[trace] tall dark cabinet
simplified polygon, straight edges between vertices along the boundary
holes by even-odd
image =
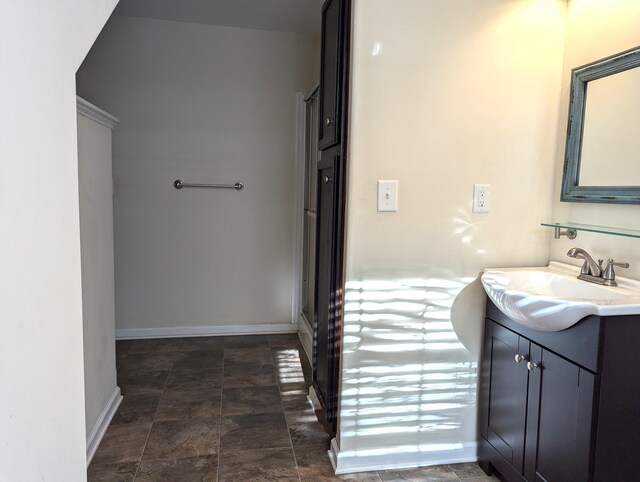
[[[316,281],[313,366],[313,384],[323,409],[324,415],[334,433],[336,428],[340,361],[342,310],[344,219],[346,189],[345,177],[347,160],[346,153],[347,100],[349,69],[349,43],[351,0],[325,0],[322,11],[321,69],[320,79],[319,147],[321,151],[318,166],[318,175]]]

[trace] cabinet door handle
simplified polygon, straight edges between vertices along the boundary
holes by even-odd
[[[516,354],[514,358],[516,363],[520,363],[527,360],[527,355]]]
[[[328,116],[325,120],[325,122],[327,126],[331,126],[333,124],[333,120],[329,117]]]
[[[331,184],[329,183],[333,182],[333,177],[328,176],[324,176],[324,183],[327,184]]]
[[[539,368],[541,366],[537,363],[528,362],[527,365],[528,370],[531,371],[532,371]]]

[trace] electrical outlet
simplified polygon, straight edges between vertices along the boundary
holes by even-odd
[[[485,213],[489,212],[490,196],[490,184],[474,184],[473,203],[473,213]]]
[[[394,212],[398,210],[397,198],[398,196],[398,180],[378,180],[378,189],[377,208],[378,212]]]

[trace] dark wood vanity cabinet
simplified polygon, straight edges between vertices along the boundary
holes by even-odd
[[[540,332],[526,328],[509,319],[488,300],[480,390],[480,466],[489,474],[497,471],[505,481],[552,482],[627,481],[640,480],[640,370],[634,360],[640,335],[640,316],[603,317],[589,316],[570,328],[559,332]]]

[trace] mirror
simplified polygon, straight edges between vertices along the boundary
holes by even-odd
[[[638,145],[640,138],[640,67],[640,48],[636,48],[572,70],[571,91],[565,160],[562,186],[561,201],[599,203],[640,204],[640,149]]]

